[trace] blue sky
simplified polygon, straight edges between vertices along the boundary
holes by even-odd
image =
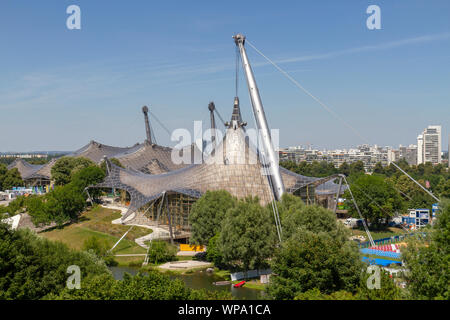
[[[169,129],[186,128],[193,132],[193,120],[203,120],[208,127],[208,104],[212,99],[223,117],[230,118],[234,94],[235,47],[231,36],[238,32],[245,34],[254,46],[275,61],[303,86],[320,99],[359,133],[362,139],[303,92],[298,89],[251,48],[247,48],[271,128],[280,128],[280,146],[311,144],[320,148],[336,148],[356,146],[367,141],[372,144],[397,146],[415,143],[417,134],[429,124],[443,125],[443,150],[447,150],[450,120],[450,1],[362,1],[108,1],[76,0],[41,1],[7,0],[0,2],[0,151],[74,150],[93,140],[112,145],[127,146],[143,140],[145,135],[141,107],[146,104]],[[66,25],[66,7],[75,3],[81,7],[81,30],[67,30]],[[381,30],[367,30],[366,25],[366,9],[371,3],[381,7]],[[241,72],[239,93],[244,119],[253,124],[245,80]],[[158,144],[173,145],[168,134],[153,120],[153,126]]]

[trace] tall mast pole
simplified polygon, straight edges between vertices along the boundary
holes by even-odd
[[[208,108],[210,112],[211,128],[211,132],[212,152],[213,153],[216,147],[216,129],[215,118],[214,114],[215,106],[214,102],[210,102],[208,106]]]
[[[250,94],[252,107],[261,136],[266,155],[267,163],[262,165],[267,165],[272,179],[275,197],[280,200],[282,195],[285,191],[279,168],[278,159],[275,155],[269,130],[268,125],[261,100],[254,76],[246,52],[244,45],[245,43],[245,36],[238,34],[233,37],[237,46],[239,49],[242,61],[243,68],[246,75],[249,93]]]
[[[148,107],[146,106],[145,105],[142,109],[142,110],[144,114],[145,124],[146,130],[146,134],[147,140],[149,144],[152,144],[152,141],[150,128],[148,116]]]

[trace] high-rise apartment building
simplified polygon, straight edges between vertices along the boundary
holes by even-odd
[[[425,129],[422,134],[418,136],[417,141],[417,163],[419,164],[429,162],[433,164],[437,164],[441,163],[441,125],[432,125]]]
[[[417,140],[417,164],[419,164],[424,163],[423,158],[423,135],[418,135]]]

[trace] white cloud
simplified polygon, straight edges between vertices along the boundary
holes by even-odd
[[[428,35],[422,36],[388,42],[374,45],[370,45],[342,50],[319,54],[289,58],[276,61],[278,63],[288,63],[308,61],[313,60],[333,58],[338,56],[357,53],[364,52],[379,50],[383,50],[400,47],[404,46],[429,42],[441,40],[445,40],[450,39],[450,33],[440,33],[442,34]]]

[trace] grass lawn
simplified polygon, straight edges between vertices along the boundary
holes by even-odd
[[[125,232],[129,230],[131,226],[117,225],[111,224],[111,221],[121,217],[119,211],[96,206],[91,210],[82,213],[78,223],[67,225],[61,228],[56,228],[39,233],[39,235],[48,239],[56,241],[60,241],[72,248],[78,250],[82,249],[84,241],[90,237],[94,236],[107,241],[108,245],[113,246]],[[120,243],[114,250],[115,254],[147,253],[145,249],[137,245],[134,241],[137,238],[153,232],[151,229],[144,228],[135,226]]]
[[[386,228],[388,229],[378,231],[376,230],[369,230],[374,240],[390,237],[398,235],[404,234],[407,232],[406,231],[400,228],[392,227]],[[352,235],[361,235],[367,238],[367,235],[364,229],[350,229],[352,233]]]
[[[114,260],[118,262],[119,266],[139,267],[141,267],[143,262],[144,262],[145,257],[144,256],[128,257],[116,257],[118,256],[114,257]]]
[[[261,284],[259,280],[257,279],[254,279],[250,280],[245,280],[246,282],[243,287],[250,288],[248,289],[265,290],[266,288],[266,284]],[[235,281],[232,281],[233,284],[236,284],[242,281],[243,280],[239,280]]]
[[[214,274],[220,277],[225,280],[231,280],[231,275],[230,277],[231,272],[228,270],[224,270],[218,269],[217,267],[215,268],[214,269]]]

